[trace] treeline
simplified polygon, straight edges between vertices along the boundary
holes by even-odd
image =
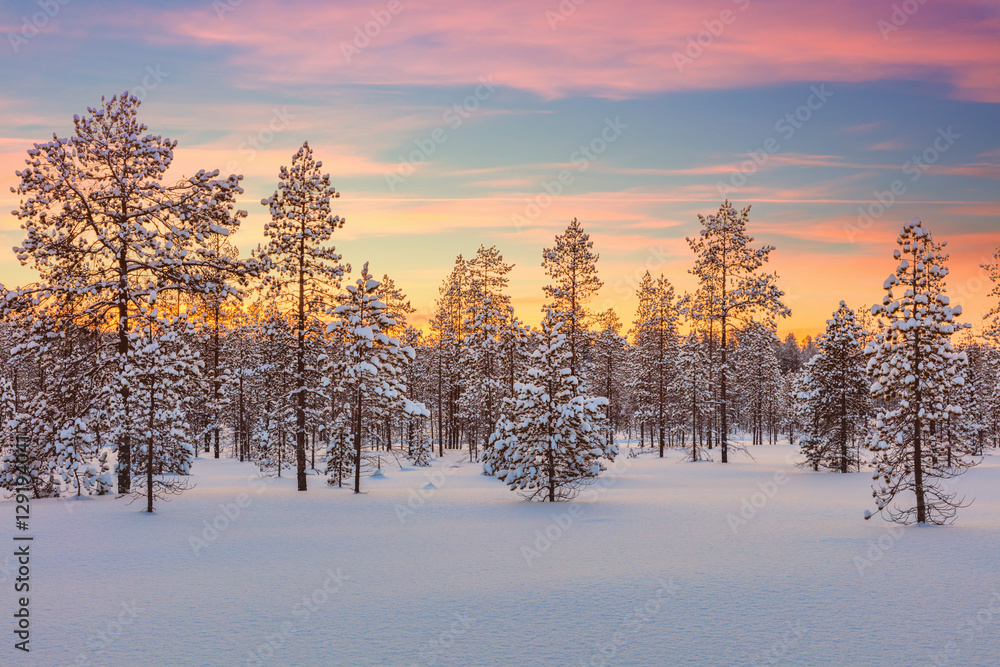
[[[138,99],[123,94],[74,119],[75,136],[33,146],[20,177],[18,215],[27,237],[15,251],[21,263],[38,271],[39,283],[0,292],[0,425],[4,457],[0,486],[30,488],[36,497],[111,492],[143,497],[150,512],[157,496],[184,491],[192,458],[201,454],[253,461],[265,475],[294,475],[302,491],[313,474],[360,492],[362,476],[404,458],[420,466],[457,448],[526,498],[569,499],[614,460],[621,437],[664,455],[665,448],[683,448],[690,460],[730,460],[734,430],[750,434],[751,443],[800,442],[806,464],[817,470],[858,471],[867,447],[876,461],[876,506],[897,520],[946,521],[962,503],[932,481],[958,473],[1000,437],[999,348],[970,337],[952,346],[959,312],[944,296],[947,257],[918,220],[908,224],[900,238],[899,269],[886,283],[884,303],[855,312],[842,302],[818,339],[777,338],[777,321],[790,314],[775,274],[765,269],[773,246],[755,246],[748,230],[750,210],[724,202],[713,215],[699,216],[700,233],[689,240],[696,291],[679,295],[667,277],[646,272],[637,288],[638,308],[627,325],[613,309],[594,313],[589,305],[602,287],[594,243],[575,218],[540,256],[548,281],[541,327],[529,327],[515,314],[507,288],[511,266],[494,245],[457,258],[442,285],[426,332],[407,322],[414,311],[400,285],[365,264],[356,274],[329,243],[346,221],[332,212],[338,194],[307,143],[281,168],[275,193],[261,202],[271,214],[262,246],[242,260],[230,241],[247,213],[235,207],[242,177],[203,171],[171,184],[164,179],[177,142],[150,135],[137,119]],[[902,487],[918,493],[913,516],[890,505]]]

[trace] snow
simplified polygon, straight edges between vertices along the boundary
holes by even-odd
[[[385,479],[360,496],[313,481],[309,492],[294,491],[294,478],[258,479],[251,464],[200,458],[193,465],[195,488],[160,506],[152,517],[109,495],[87,501],[32,500],[31,656],[3,647],[0,660],[4,665],[242,665],[261,644],[274,653],[262,664],[448,664],[678,664],[928,664],[953,641],[952,664],[993,665],[1000,648],[996,627],[998,602],[995,560],[1000,540],[1000,460],[995,454],[954,482],[957,490],[975,500],[952,527],[895,527],[879,519],[861,520],[871,497],[869,474],[812,473],[787,462],[797,447],[750,447],[755,461],[735,454],[730,465],[681,463],[682,452],[668,450],[666,458],[622,458],[575,502],[554,504],[524,502],[457,452],[423,469],[384,467]],[[12,555],[0,560],[3,587],[10,587]]]

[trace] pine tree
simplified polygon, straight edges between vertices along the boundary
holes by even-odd
[[[592,386],[594,392],[608,400],[606,408],[608,444],[613,444],[615,435],[621,425],[625,412],[625,387],[623,381],[628,344],[627,338],[621,334],[622,324],[613,309],[609,309],[597,315],[598,331],[594,339],[593,350],[594,357]]]
[[[779,361],[776,353],[779,342],[772,327],[752,320],[742,329],[737,332],[737,341],[734,379],[739,399],[740,415],[743,428],[751,434],[753,446],[763,444],[765,433],[769,434],[772,444],[777,434],[777,408],[782,386]]]
[[[818,338],[817,344],[820,352],[808,362],[800,391],[803,423],[809,425],[808,438],[804,439],[802,446],[810,465],[815,469],[821,467],[843,473],[860,469],[859,448],[864,438],[871,407],[862,342],[864,331],[856,320],[854,312],[842,301],[827,324],[825,333]]]
[[[789,333],[784,340],[779,349],[778,354],[779,363],[782,374],[786,374],[798,372],[802,367],[802,353],[794,333]]]
[[[951,335],[962,326],[954,319],[961,314],[961,306],[951,304],[946,292],[947,255],[919,219],[915,218],[903,227],[894,256],[899,263],[894,273],[885,280],[882,305],[873,306],[872,313],[884,317],[884,324],[875,341],[866,348],[871,396],[884,402],[878,409],[869,442],[875,464],[873,493],[878,511],[897,523],[943,524],[953,520],[962,503],[943,483],[971,465],[965,449],[949,437],[947,423],[960,417],[960,408],[948,400],[951,391],[964,383],[967,360],[952,347]],[[915,498],[915,506],[894,505],[902,493],[907,501],[911,492]],[[897,297],[893,290],[898,286],[904,292]],[[866,510],[865,518],[874,515]]]
[[[360,493],[360,479],[362,464],[363,433],[371,431],[374,423],[379,423],[378,416],[365,418],[365,413],[392,405],[408,414],[422,416],[426,410],[423,405],[407,400],[403,369],[416,356],[412,348],[402,346],[397,339],[388,335],[395,322],[386,312],[386,304],[381,300],[380,283],[369,274],[367,261],[355,283],[348,285],[339,305],[332,312],[339,318],[327,327],[330,332],[339,330],[345,342],[345,364],[335,382],[350,402],[352,414],[351,432],[354,439],[354,493]]]
[[[461,363],[467,332],[467,320],[465,315],[468,304],[468,262],[459,254],[452,270],[439,289],[440,296],[436,303],[436,310],[430,321],[430,326],[434,339],[434,349],[439,441],[439,455],[443,455],[443,447],[458,448],[461,428],[461,398],[465,390],[465,378],[461,370]]]
[[[235,197],[243,192],[238,175],[219,180],[217,171],[198,171],[194,176],[164,183],[177,142],[144,133],[148,128],[137,120],[140,99],[125,93],[88,110],[89,116],[74,116],[75,135],[36,145],[30,149],[15,192],[22,197],[16,214],[27,236],[15,251],[21,263],[37,270],[42,283],[20,291],[41,301],[48,297],[85,300],[89,320],[114,323],[118,348],[107,358],[115,376],[110,382],[118,393],[119,423],[131,408],[127,366],[137,310],[156,303],[158,295],[183,292],[239,297],[238,288],[255,265],[234,262],[213,252],[214,238],[235,233],[245,212],[233,209]],[[124,430],[116,443],[119,493],[129,493],[132,472],[131,455],[132,432]]]
[[[575,217],[563,233],[557,236],[553,248],[544,248],[542,266],[552,282],[544,287],[544,292],[549,301],[542,311],[551,311],[555,323],[563,323],[562,332],[566,336],[570,354],[569,367],[572,375],[585,382],[587,378],[586,361],[588,357],[590,340],[588,326],[591,314],[586,304],[597,294],[603,283],[597,275],[598,254],[593,252],[593,242]]]
[[[728,394],[729,368],[727,363],[729,330],[742,319],[747,319],[755,315],[769,322],[776,316],[787,317],[791,311],[780,301],[784,293],[777,288],[777,274],[762,273],[761,268],[769,259],[773,246],[765,246],[756,249],[749,247],[754,239],[746,234],[750,206],[738,212],[727,199],[716,214],[708,216],[697,216],[703,227],[697,239],[687,239],[689,245],[697,257],[695,267],[689,271],[699,279],[698,305],[696,309],[700,318],[719,323],[721,360],[719,372],[719,400],[720,404],[722,463],[728,462],[728,421],[729,415]]]
[[[295,446],[297,485],[299,491],[307,490],[306,465],[307,410],[310,394],[316,392],[316,386],[310,382],[310,375],[318,383],[313,362],[320,344],[321,332],[318,321],[322,314],[332,306],[345,269],[334,247],[323,245],[345,221],[331,213],[331,200],[340,196],[330,183],[329,175],[322,173],[322,162],[314,160],[312,150],[306,141],[292,158],[291,167],[280,167],[278,190],[269,198],[260,202],[269,208],[272,221],[264,226],[264,235],[269,241],[262,254],[272,269],[265,279],[271,294],[278,299],[292,316],[295,354],[293,401],[295,406]]]
[[[675,367],[676,371],[672,392],[679,397],[679,409],[688,415],[691,431],[691,460],[695,462],[702,460],[702,438],[705,416],[711,409],[712,396],[709,383],[707,352],[703,337],[695,330],[682,339],[678,347]]]
[[[494,430],[507,387],[502,370],[503,355],[501,345],[501,333],[506,327],[506,319],[510,312],[510,298],[505,292],[508,282],[507,275],[514,266],[506,264],[496,247],[480,246],[475,258],[467,262],[466,315],[464,323],[465,335],[462,348],[460,365],[464,373],[462,384],[464,388],[461,399],[462,413],[472,432],[469,437],[470,461],[477,457],[475,450],[476,432],[482,434],[484,448],[488,446],[489,436]]]
[[[570,371],[572,355],[567,336],[560,331],[566,322],[555,322],[553,317],[546,317],[536,337],[537,347],[532,354],[532,365],[527,374],[527,382],[515,384],[515,397],[508,401],[505,415],[500,419],[484,457],[484,473],[493,475],[528,499],[538,499],[551,501],[571,499],[582,486],[591,482],[605,469],[603,459],[612,461],[617,454],[617,445],[608,443],[604,435],[604,407],[606,399],[582,394],[579,380]]]
[[[137,475],[131,496],[146,499],[146,513],[154,512],[154,498],[177,494],[190,487],[185,478],[189,473],[196,443],[187,420],[191,407],[191,397],[184,397],[184,391],[203,370],[204,364],[188,346],[182,334],[187,325],[183,316],[169,322],[150,318],[139,333],[129,359],[128,372],[135,388],[129,413],[129,430],[136,434],[133,464]]]

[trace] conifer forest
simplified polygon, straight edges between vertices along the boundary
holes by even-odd
[[[10,216],[0,226],[0,500],[3,513],[4,665],[994,665],[1000,663],[1000,248],[997,7],[983,2],[946,10],[921,1],[821,7],[725,0],[717,6],[635,2],[607,8],[579,0],[504,7],[475,4],[201,2],[162,8],[109,3],[98,17],[76,0],[40,0],[3,9],[11,87],[0,98],[0,169]],[[124,82],[114,72],[159,61]]]

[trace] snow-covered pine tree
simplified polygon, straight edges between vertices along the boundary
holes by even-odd
[[[408,328],[408,317],[416,311],[403,291],[388,274],[384,274],[380,280],[381,298],[386,305],[386,312],[395,323],[387,333],[391,336],[401,340],[405,335]],[[385,413],[384,434],[383,438],[387,449],[392,450],[394,439],[394,426],[398,423],[401,433],[405,430],[406,418],[397,414],[392,408],[386,408]],[[399,435],[401,443],[403,435]]]
[[[436,401],[438,414],[439,455],[443,455],[444,447],[458,449],[461,426],[461,397],[465,389],[464,380],[460,363],[467,333],[466,322],[468,266],[462,255],[458,255],[452,271],[439,288],[440,295],[435,304],[436,309],[429,323],[433,338],[434,372],[437,380]]]
[[[951,335],[962,326],[954,319],[961,314],[961,305],[952,305],[946,293],[947,255],[918,217],[905,224],[897,241],[900,247],[893,252],[899,266],[885,281],[882,304],[873,306],[873,313],[884,318],[884,326],[866,349],[871,396],[881,400],[869,438],[875,468],[873,494],[878,512],[898,523],[942,524],[952,521],[962,503],[944,482],[973,464],[964,447],[950,439],[945,425],[952,419],[960,418],[960,407],[947,400],[954,387],[964,384],[967,360],[952,347]],[[866,510],[865,519],[874,515]],[[896,286],[903,291],[897,297]]]
[[[386,313],[386,305],[381,299],[380,283],[371,276],[366,261],[356,282],[347,286],[338,306],[331,311],[339,318],[327,326],[329,334],[339,330],[345,342],[345,362],[338,377],[331,383],[338,386],[349,402],[352,418],[350,427],[354,440],[354,492],[359,494],[362,461],[363,433],[371,432],[373,423],[380,423],[379,418],[365,417],[367,412],[391,406],[410,414],[422,416],[426,410],[423,405],[407,400],[403,369],[416,356],[412,348],[402,346],[397,339],[386,334],[396,322]]]
[[[752,445],[763,445],[765,433],[773,444],[776,435],[778,398],[782,387],[779,363],[776,352],[779,342],[772,327],[755,321],[751,321],[737,332],[738,345],[736,349],[734,378],[737,391],[742,427],[752,435]]]
[[[539,499],[551,502],[571,499],[582,486],[594,481],[605,468],[603,460],[613,461],[618,451],[617,445],[608,443],[605,436],[604,398],[590,396],[581,392],[580,382],[571,372],[572,353],[567,336],[560,331],[565,321],[556,322],[552,311],[535,335],[537,345],[525,383],[516,383],[514,398],[509,401],[483,457],[484,471],[496,477],[528,499]]]
[[[594,393],[607,399],[606,411],[608,444],[613,444],[615,435],[620,428],[625,412],[625,398],[624,373],[625,361],[629,346],[627,338],[621,334],[622,324],[614,310],[609,309],[599,314],[596,319],[598,329],[593,341],[593,369],[592,388]]]
[[[243,192],[236,174],[220,180],[218,171],[198,171],[193,177],[165,181],[177,142],[144,133],[149,129],[138,121],[139,98],[125,93],[88,110],[88,116],[74,116],[75,134],[68,138],[58,138],[30,149],[15,192],[22,198],[15,213],[27,235],[16,253],[21,263],[38,271],[40,284],[20,290],[42,301],[49,296],[84,300],[89,320],[114,323],[117,345],[114,354],[105,355],[115,376],[109,383],[119,395],[116,404],[127,413],[133,388],[124,380],[137,310],[160,294],[188,292],[238,296],[247,272],[255,270],[254,263],[235,263],[212,252],[215,237],[235,233],[245,212],[233,208],[236,196]],[[128,493],[131,482],[131,432],[124,431],[116,443],[119,493]]]
[[[712,396],[709,381],[707,352],[703,337],[696,331],[691,331],[688,335],[683,337],[678,346],[672,392],[679,397],[679,407],[682,414],[686,414],[690,424],[691,444],[691,461],[697,462],[703,459],[703,435],[705,414],[710,412]]]
[[[103,404],[102,367],[101,360],[102,336],[96,327],[84,324],[80,301],[51,298],[37,305],[30,299],[15,297],[9,301],[1,294],[0,299],[8,304],[3,317],[12,326],[8,364],[14,369],[24,369],[16,376],[18,396],[11,396],[11,434],[29,437],[30,484],[36,496],[58,495],[63,491],[102,494],[108,492],[111,483],[106,451],[102,451],[99,421]],[[6,467],[0,474],[0,486],[13,482],[14,468]]]
[[[285,467],[294,457],[294,439],[286,436],[294,432],[294,425],[289,423],[289,416],[294,420],[293,393],[294,376],[287,371],[294,365],[295,346],[292,329],[288,320],[271,301],[262,299],[254,302],[248,310],[253,320],[252,354],[256,364],[249,378],[249,423],[246,427],[251,435],[250,457],[265,475],[275,474],[280,477]],[[292,457],[285,451],[289,440],[292,441]]]
[[[351,427],[349,411],[344,410],[327,426],[328,434],[325,472],[328,485],[342,488],[345,479],[350,480],[353,475],[355,458],[354,453],[354,438]]]
[[[769,259],[773,246],[751,247],[754,238],[746,235],[746,227],[749,220],[749,206],[738,212],[727,199],[716,214],[698,217],[702,227],[698,238],[688,238],[687,242],[696,256],[695,267],[689,271],[699,279],[699,289],[696,299],[700,301],[696,309],[700,318],[719,323],[721,358],[718,377],[719,393],[721,462],[728,463],[728,433],[729,425],[728,384],[730,377],[728,362],[728,335],[731,327],[755,315],[763,321],[769,322],[776,316],[787,317],[791,312],[780,300],[784,294],[777,286],[777,275],[760,270]]]
[[[120,427],[135,434],[133,463],[135,475],[130,493],[134,498],[146,498],[146,513],[154,512],[154,499],[178,494],[190,487],[187,478],[197,443],[188,423],[188,417],[192,410],[192,397],[185,395],[185,388],[193,384],[204,369],[204,363],[188,345],[187,318],[183,315],[169,321],[159,320],[154,312],[149,312],[146,324],[136,335],[130,355],[127,373],[134,388],[128,413],[128,422]]]
[[[500,336],[506,325],[506,318],[510,311],[510,298],[505,292],[508,281],[507,275],[514,266],[506,263],[495,246],[487,248],[481,245],[475,257],[466,263],[467,270],[465,331],[460,363],[464,375],[463,382],[464,391],[461,398],[462,413],[469,428],[469,449],[470,461],[479,457],[476,448],[477,436],[482,438],[484,448],[488,446],[489,438],[495,427],[503,400],[508,394],[502,366],[503,358]]]
[[[587,304],[597,293],[603,284],[597,274],[597,262],[600,256],[593,251],[593,242],[575,217],[563,233],[556,236],[554,246],[543,250],[542,266],[552,282],[543,288],[549,301],[542,310],[557,323],[563,323],[562,332],[566,337],[569,350],[569,367],[572,375],[585,384],[589,380],[587,364],[589,357],[590,337],[589,326],[591,314]]]
[[[673,417],[671,388],[675,373],[674,364],[676,360],[678,335],[677,324],[679,318],[673,286],[663,275],[654,280],[650,273],[646,271],[637,290],[638,306],[633,332],[635,353],[638,371],[635,387],[641,408],[647,410],[653,418],[652,425],[658,438],[660,458],[664,456],[668,423]]]
[[[343,226],[345,220],[331,213],[331,201],[340,195],[330,183],[329,174],[322,173],[322,162],[314,159],[312,150],[306,141],[292,158],[291,167],[280,167],[278,188],[272,196],[260,202],[269,208],[272,220],[264,226],[264,234],[269,242],[261,253],[271,268],[265,280],[270,293],[290,316],[294,335],[294,384],[292,401],[295,409],[295,446],[297,485],[299,491],[307,490],[306,465],[307,407],[319,381],[313,362],[321,346],[320,327],[316,325],[323,313],[333,306],[345,268],[334,247],[322,245],[331,239],[335,230]]]
[[[816,340],[820,352],[808,361],[800,390],[801,420],[807,429],[802,448],[808,462],[815,470],[821,467],[843,473],[859,470],[861,465],[860,448],[867,434],[868,420],[871,414],[871,403],[865,371],[866,363],[863,344],[864,330],[856,320],[854,312],[842,301],[827,324],[825,333]]]

